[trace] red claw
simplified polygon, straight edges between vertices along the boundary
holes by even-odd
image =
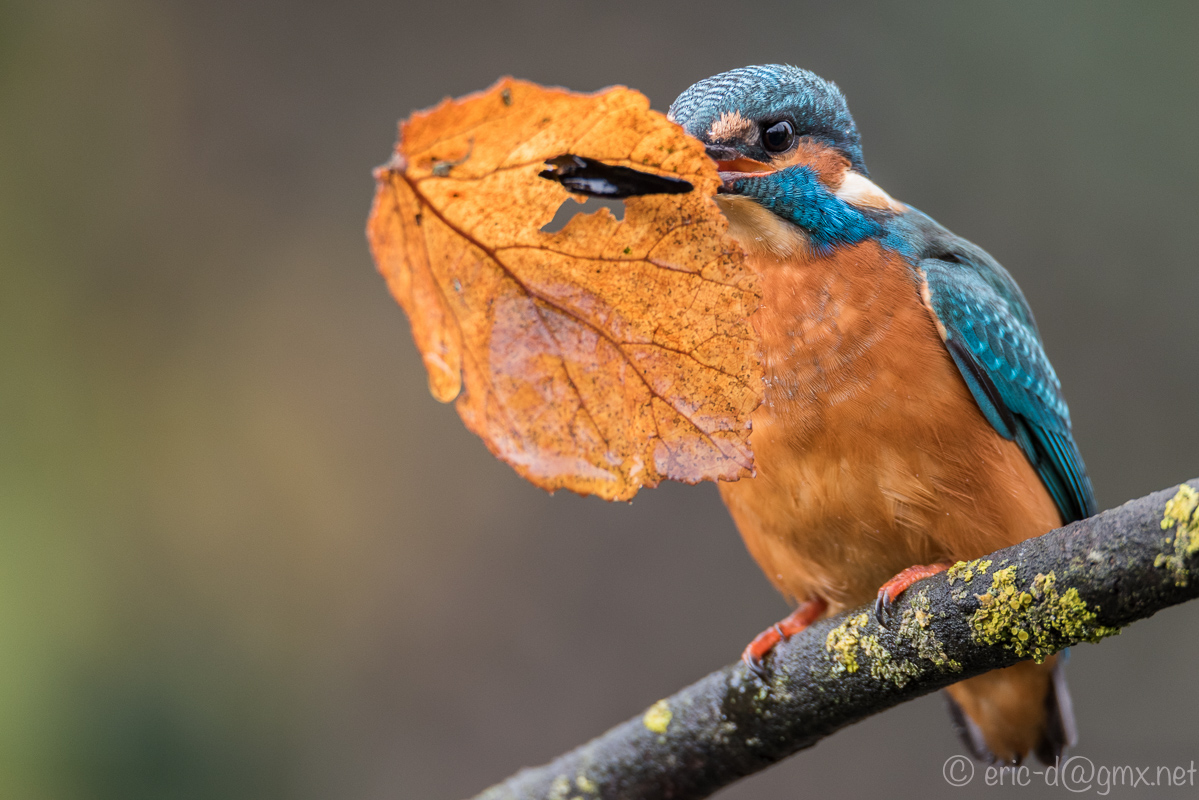
[[[766,656],[781,642],[802,631],[823,615],[827,608],[827,601],[818,597],[802,603],[789,615],[778,623],[762,632],[747,646],[742,655],[742,659],[753,673],[765,681],[767,676],[763,661]]]
[[[946,561],[928,565],[916,565],[903,570],[888,581],[879,589],[875,605],[875,615],[880,625],[886,627],[892,605],[897,598],[914,583],[947,570],[951,566],[951,562]]]

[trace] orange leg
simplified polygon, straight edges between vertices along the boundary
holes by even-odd
[[[742,659],[753,673],[763,680],[768,679],[763,660],[777,644],[804,630],[827,611],[827,601],[818,597],[802,603],[786,618],[761,633],[747,646],[742,655]]]
[[[913,584],[919,581],[945,571],[950,567],[951,563],[946,561],[928,565],[916,565],[903,570],[888,581],[878,590],[874,611],[880,625],[886,627],[894,601],[907,589]]]

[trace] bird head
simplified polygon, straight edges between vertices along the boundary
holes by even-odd
[[[839,87],[806,70],[786,65],[764,65],[737,69],[700,81],[683,92],[672,104],[667,115],[693,137],[704,143],[710,156],[727,172],[755,172],[774,171],[794,164],[839,158],[853,170],[866,175],[858,131]]]
[[[668,117],[705,145],[707,153],[717,164],[723,184],[717,199],[733,226],[733,233],[779,255],[793,250],[797,235],[789,225],[778,228],[778,219],[804,230],[809,240],[822,244],[863,235],[871,227],[851,219],[856,209],[899,209],[898,205],[868,179],[857,128],[838,86],[804,69],[783,65],[763,65],[732,70],[696,83],[682,93],[669,108]],[[829,220],[838,221],[845,230],[829,230]]]

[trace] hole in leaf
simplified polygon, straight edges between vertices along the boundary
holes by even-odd
[[[596,213],[600,208],[607,208],[620,222],[625,218],[624,200],[590,197],[581,205],[571,198],[567,198],[557,210],[553,219],[541,228],[542,233],[556,233],[566,226],[566,224],[578,214]]]

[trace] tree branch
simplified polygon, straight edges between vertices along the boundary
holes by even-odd
[[[911,587],[896,605],[889,628],[880,627],[867,606],[818,623],[777,648],[767,663],[772,673],[767,687],[739,662],[707,676],[628,721],[546,765],[522,771],[482,793],[475,800],[558,800],[608,798],[631,800],[703,798],[734,781],[773,764],[854,722],[957,681],[1031,657],[1040,659],[1079,641],[1096,641],[1162,609],[1199,596],[1199,496],[1199,478],[1179,488],[1159,492],[963,565]]]

